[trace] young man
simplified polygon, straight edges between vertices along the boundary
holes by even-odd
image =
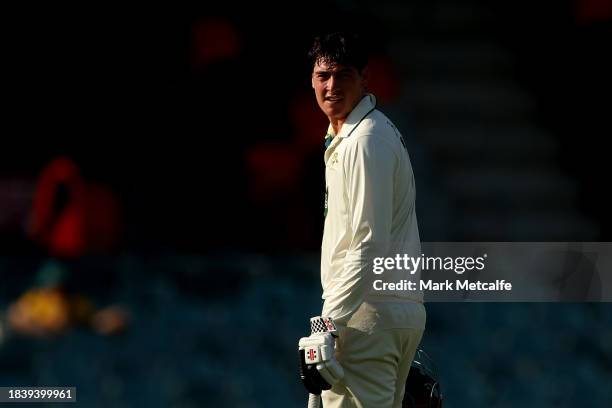
[[[412,275],[405,269],[389,270],[380,275],[373,272],[373,262],[375,257],[394,257],[398,254],[419,257],[420,243],[415,208],[415,184],[408,153],[400,133],[387,117],[376,109],[376,97],[366,92],[367,78],[367,54],[358,37],[343,33],[334,33],[316,39],[309,54],[312,64],[312,84],[319,107],[330,120],[324,157],[326,169],[325,219],[321,263],[321,277],[324,302],[322,316],[333,317],[340,331],[335,346],[335,356],[343,371],[342,379],[332,378],[332,388],[322,393],[324,407],[358,407],[371,408],[400,407],[410,366],[424,330],[426,317],[421,293],[417,291],[377,290],[373,280],[380,279],[385,282],[398,282]]]

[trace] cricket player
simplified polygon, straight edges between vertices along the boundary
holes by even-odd
[[[366,51],[357,36],[346,33],[334,33],[316,38],[309,54],[312,64],[312,84],[318,105],[329,121],[324,158],[326,169],[325,217],[321,259],[321,278],[324,304],[321,315],[333,318],[338,328],[333,361],[317,365],[317,369],[331,388],[321,393],[324,408],[348,407],[371,408],[401,407],[407,375],[425,327],[426,315],[420,291],[388,291],[374,290],[373,279],[394,280],[410,276],[406,270],[394,270],[375,276],[372,266],[374,257],[408,253],[417,258],[420,254],[420,243],[415,208],[415,183],[407,149],[400,133],[390,120],[376,108],[376,97],[366,91],[368,75]]]

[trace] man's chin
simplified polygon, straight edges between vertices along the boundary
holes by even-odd
[[[330,118],[337,119],[342,119],[346,117],[347,115],[345,111],[345,110],[340,107],[328,107],[325,111],[326,115]]]

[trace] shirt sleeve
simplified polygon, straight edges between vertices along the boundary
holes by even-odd
[[[393,206],[393,188],[396,157],[390,146],[378,137],[369,134],[359,136],[346,151],[344,158],[343,169],[345,176],[345,192],[348,205],[349,229],[350,242],[344,261],[342,271],[332,278],[330,295],[326,298],[323,308],[323,316],[332,316],[338,324],[345,325],[353,314],[361,304],[373,281],[372,265],[374,257],[386,255],[390,242]]]

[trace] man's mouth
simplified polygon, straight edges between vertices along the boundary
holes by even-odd
[[[326,97],[325,99],[326,101],[335,102],[341,101],[343,98],[338,96],[335,96],[331,97]]]

